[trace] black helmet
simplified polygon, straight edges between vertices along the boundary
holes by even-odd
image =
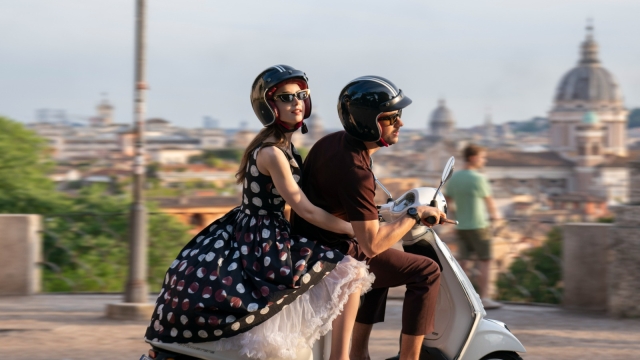
[[[271,97],[276,85],[286,80],[293,79],[300,79],[299,85],[303,90],[308,88],[308,80],[305,73],[290,66],[284,65],[275,65],[261,72],[254,81],[251,91],[251,104],[256,115],[265,127],[272,124],[278,116],[277,107]],[[311,96],[304,100],[305,108],[304,119],[308,118],[311,113]]]
[[[380,140],[381,136],[381,128],[377,121],[378,116],[382,113],[391,111],[400,110],[411,104],[412,100],[404,95],[403,92],[390,81],[384,78],[377,76],[362,76],[351,81],[343,88],[340,94],[337,106],[340,120],[346,132],[352,136],[362,141],[371,142],[376,142]]]

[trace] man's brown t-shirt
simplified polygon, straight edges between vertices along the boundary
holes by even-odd
[[[371,166],[370,155],[364,143],[342,131],[324,136],[313,146],[305,160],[303,170],[301,182],[303,191],[311,203],[340,218],[347,221],[357,221],[378,220],[378,214],[374,200],[375,192],[375,182]],[[293,229],[295,233],[334,247],[341,240],[350,239],[347,235],[334,233],[320,228],[308,222],[294,213],[292,220]]]

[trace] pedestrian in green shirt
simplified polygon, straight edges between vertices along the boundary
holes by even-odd
[[[484,167],[486,160],[486,150],[478,145],[470,144],[463,151],[465,166],[463,170],[455,172],[449,180],[445,189],[445,194],[449,204],[455,204],[456,218],[460,223],[457,227],[459,243],[460,264],[465,273],[469,265],[469,260],[472,255],[476,255],[479,271],[477,282],[484,307],[488,309],[500,307],[501,304],[490,299],[488,295],[490,262],[492,257],[491,252],[490,222],[499,218],[491,193],[491,188],[485,176],[478,171]]]

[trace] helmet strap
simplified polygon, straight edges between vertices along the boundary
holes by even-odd
[[[287,124],[279,119],[274,120],[278,126],[286,133],[295,132],[297,129],[302,128],[301,131],[304,134],[308,132],[308,130],[306,124],[302,121],[297,123],[292,127],[291,127]]]
[[[378,146],[383,147],[389,147],[390,145],[381,137],[376,143]]]

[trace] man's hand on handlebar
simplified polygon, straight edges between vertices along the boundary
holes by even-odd
[[[417,206],[416,209],[421,218],[422,223],[426,226],[431,227],[437,224],[442,224],[446,222],[446,214],[439,210],[438,208],[430,206]]]

